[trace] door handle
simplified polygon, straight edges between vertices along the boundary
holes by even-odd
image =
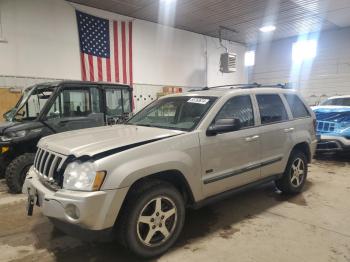
[[[250,142],[255,141],[261,136],[258,135],[253,135],[255,136],[247,137],[245,138],[246,142]]]
[[[284,129],[284,132],[287,133],[294,131],[294,128],[293,127],[291,128]]]

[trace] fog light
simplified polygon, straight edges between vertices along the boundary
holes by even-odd
[[[80,215],[80,211],[79,210],[77,206],[76,208],[76,206],[72,204],[68,204],[65,209],[66,215],[70,218],[75,220],[79,219]]]

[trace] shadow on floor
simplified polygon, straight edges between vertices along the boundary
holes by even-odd
[[[350,163],[350,152],[345,152],[347,153],[341,152],[337,153],[320,153],[316,154],[315,159],[314,157],[315,161],[331,162],[333,164],[339,164],[346,163]]]
[[[273,183],[269,183],[252,190],[239,194],[197,210],[187,210],[185,226],[182,234],[176,244],[170,251],[170,252],[180,249],[191,249],[194,253],[196,240],[203,238],[210,234],[216,234],[221,237],[226,239],[234,237],[234,233],[241,229],[234,225],[240,222],[248,223],[262,212],[272,207],[281,203],[281,201],[287,201],[300,206],[308,206],[302,194],[295,196],[286,196],[277,191]],[[55,256],[56,261],[141,261],[126,250],[114,241],[107,243],[88,243],[77,240],[65,235],[57,230],[55,230],[49,221],[33,226],[32,231],[36,237],[35,247],[38,249],[46,249]],[[306,182],[304,193],[312,186],[312,182]],[[158,261],[156,259],[148,261]]]

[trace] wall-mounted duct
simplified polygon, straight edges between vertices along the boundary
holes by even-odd
[[[226,27],[220,26],[219,29],[219,37],[220,45],[225,49],[225,53],[222,53],[220,57],[220,72],[225,73],[229,73],[236,72],[237,68],[236,59],[237,61],[237,54],[235,53],[231,53],[229,52],[227,47],[223,44],[222,39],[222,31],[225,30],[233,33],[237,33],[237,31]]]

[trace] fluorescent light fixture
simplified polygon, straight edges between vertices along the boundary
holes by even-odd
[[[293,42],[292,53],[292,58],[293,62],[303,62],[304,60],[308,60],[312,59],[316,57],[317,47],[317,41],[315,40],[302,40],[294,43]]]
[[[267,25],[265,26],[264,26],[259,29],[260,31],[265,33],[275,31],[276,29],[277,28],[273,25]]]
[[[244,63],[246,67],[254,66],[255,64],[255,51],[253,50],[254,51],[249,51],[245,52],[245,54]]]

